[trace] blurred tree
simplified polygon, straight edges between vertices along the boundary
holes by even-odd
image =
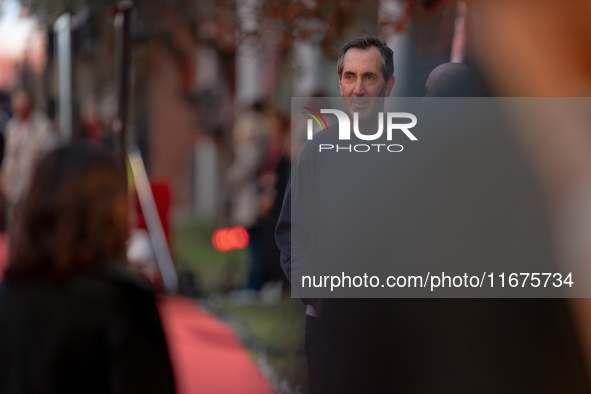
[[[377,34],[377,18],[378,0],[302,0],[298,1],[284,0],[262,0],[257,11],[260,28],[254,34],[261,38],[272,34],[281,47],[288,50],[292,48],[295,41],[310,41],[319,45],[328,57],[334,58],[347,35],[355,35],[372,33]]]

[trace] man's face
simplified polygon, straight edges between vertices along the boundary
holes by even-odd
[[[382,74],[381,65],[382,57],[380,51],[375,46],[368,49],[351,48],[345,54],[343,60],[343,70],[339,80],[340,92],[342,96],[346,99],[347,106],[350,112],[358,112],[360,120],[367,118],[373,114],[379,112],[377,100],[367,99],[378,97],[388,97],[394,84],[394,77],[389,78],[386,82]]]

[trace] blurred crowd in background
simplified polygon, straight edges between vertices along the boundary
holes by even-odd
[[[468,23],[466,2],[401,1],[293,2],[244,0],[236,2],[192,1],[142,1],[132,5],[129,38],[123,38],[117,31],[117,15],[130,6],[126,2],[3,0],[4,49],[0,47],[1,68],[0,87],[5,93],[3,118],[11,115],[9,95],[17,89],[24,89],[35,104],[37,118],[43,114],[51,123],[53,141],[84,139],[116,151],[123,118],[127,141],[138,145],[149,175],[167,239],[173,243],[168,230],[187,218],[214,228],[241,226],[249,232],[248,256],[241,285],[234,280],[230,287],[247,290],[235,295],[248,301],[267,283],[272,299],[287,288],[272,233],[277,220],[292,162],[301,146],[290,147],[290,96],[339,96],[338,80],[334,72],[339,47],[353,37],[366,34],[380,35],[395,51],[396,79],[393,96],[423,96],[426,77],[436,65],[452,60],[472,62],[466,32]],[[119,57],[123,39],[129,42],[127,82],[129,86],[128,105],[121,109]],[[142,215],[131,214],[132,228],[144,226]],[[71,115],[67,124],[61,124],[66,101]],[[63,37],[64,25],[70,37],[68,49],[64,49]],[[148,235],[136,232],[135,240]],[[142,241],[134,242],[134,253]],[[11,212],[9,198],[6,212]]]
[[[138,144],[151,177],[169,183],[173,219],[189,215],[213,221],[228,215],[228,202],[234,198],[227,188],[227,175],[235,159],[237,145],[250,138],[262,147],[277,132],[265,129],[284,126],[262,124],[251,137],[240,124],[254,109],[266,118],[272,111],[282,120],[290,112],[290,96],[339,96],[338,81],[334,72],[338,50],[343,43],[356,36],[371,34],[382,36],[394,50],[397,83],[392,94],[398,96],[423,96],[426,77],[434,67],[447,61],[470,61],[464,32],[465,2],[384,1],[364,2],[358,1],[284,4],[280,1],[245,1],[236,2],[192,1],[145,1],[134,3],[130,83],[129,138]],[[4,18],[26,24],[28,30],[18,52],[4,52],[0,88],[7,93],[20,86],[33,93],[38,108],[54,121],[54,129],[59,130],[58,26],[54,23],[65,11],[71,14],[72,102],[75,135],[112,146],[117,114],[116,35],[114,26],[117,2],[71,1],[27,1],[5,0],[3,4]]]

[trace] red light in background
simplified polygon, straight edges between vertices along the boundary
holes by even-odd
[[[215,231],[212,236],[212,243],[215,249],[221,252],[227,252],[236,249],[242,249],[248,247],[249,235],[247,230],[240,226],[236,226],[231,228],[224,228]]]

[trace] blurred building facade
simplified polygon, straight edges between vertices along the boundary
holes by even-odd
[[[428,73],[439,64],[451,60],[453,42],[456,59],[466,61],[461,39],[467,35],[461,20],[463,2],[452,1],[372,0],[282,2],[278,0],[195,1],[137,1],[133,14],[133,62],[131,77],[130,138],[140,146],[151,178],[170,184],[173,217],[196,216],[212,220],[225,216],[228,198],[224,188],[225,171],[232,161],[231,136],[234,120],[240,111],[258,101],[269,107],[288,112],[291,96],[339,96],[336,62],[339,48],[351,38],[366,34],[380,35],[395,50],[396,82],[393,96],[421,96]],[[47,61],[43,71],[31,70],[20,75],[39,75],[46,109],[52,116],[56,98],[54,35],[50,28],[57,17],[64,12],[71,12],[75,21],[72,35],[74,103],[77,130],[98,133],[109,144],[116,110],[114,56],[115,41],[113,12],[116,2],[27,0],[23,2],[47,29]]]

